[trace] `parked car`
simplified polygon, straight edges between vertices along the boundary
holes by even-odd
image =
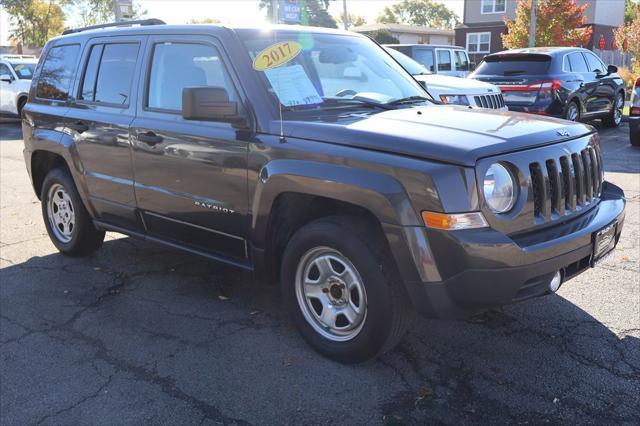
[[[384,46],[397,50],[413,59],[435,74],[441,74],[464,78],[468,76],[471,68],[468,54],[465,48],[457,46],[443,45],[413,44],[389,44]]]
[[[629,114],[630,140],[632,146],[640,146],[640,78],[638,78],[635,83],[634,88],[632,92],[631,99],[631,104]]]
[[[605,66],[597,56],[587,49],[564,47],[544,47],[540,48],[515,49],[487,55],[469,77],[498,85],[510,110],[559,117],[572,121],[590,120],[600,118],[606,127],[616,127],[621,123],[625,97],[624,83],[617,73],[617,69],[614,65]]]
[[[0,56],[0,116],[7,117],[19,117],[23,107],[26,102],[34,70],[37,63],[36,57],[32,55],[11,55],[5,54]]]
[[[433,74],[423,66],[399,51],[388,47],[383,48],[408,72],[420,83],[435,100],[443,102],[445,104],[453,104],[467,106],[474,108],[485,108],[496,109],[505,111],[508,110],[499,88],[497,86],[475,80]]]
[[[402,338],[414,311],[430,317],[454,318],[557,291],[561,284],[587,269],[615,248],[623,226],[625,202],[623,190],[604,180],[598,135],[591,126],[522,114],[431,103],[421,85],[375,43],[363,35],[337,30],[286,26],[243,28],[216,26],[171,26],[154,19],[71,30],[46,44],[23,114],[24,156],[49,236],[59,251],[70,256],[86,256],[99,249],[108,230],[148,240],[254,272],[256,276],[280,284],[283,300],[304,340],[321,353],[341,362],[363,362],[392,348]]]

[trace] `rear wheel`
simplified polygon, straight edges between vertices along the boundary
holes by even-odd
[[[93,224],[90,216],[84,206],[73,181],[68,171],[61,168],[57,168],[50,171],[45,178],[42,186],[41,199],[42,212],[46,228],[51,240],[58,250],[64,254],[71,256],[85,256],[94,252],[101,246],[104,239],[105,233],[96,229]]]
[[[624,96],[622,93],[618,93],[614,100],[613,107],[611,111],[607,117],[603,119],[603,125],[606,127],[614,128],[619,126],[622,120],[624,105]]]
[[[580,117],[580,111],[579,106],[576,101],[571,101],[568,105],[565,111],[565,119],[571,121],[579,121]]]
[[[349,363],[362,362],[382,354],[396,345],[405,333],[413,312],[403,285],[398,278],[391,255],[379,238],[373,236],[370,228],[364,229],[362,222],[346,216],[336,216],[316,221],[301,228],[292,238],[285,249],[282,266],[282,287],[283,297],[294,323],[305,340],[320,353],[339,362]]]

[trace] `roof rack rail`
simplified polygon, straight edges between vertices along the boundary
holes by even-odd
[[[67,29],[63,31],[63,35],[71,34],[96,29],[115,27],[120,27],[138,25],[142,26],[159,25],[163,25],[167,23],[159,19],[151,18],[153,19],[136,20],[116,22],[111,23],[94,25],[78,28]]]

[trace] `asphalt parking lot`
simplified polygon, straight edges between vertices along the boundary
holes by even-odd
[[[507,307],[464,322],[417,319],[399,348],[379,359],[362,365],[342,366],[320,357],[306,345],[291,326],[283,310],[277,287],[254,284],[249,274],[117,234],[108,234],[103,248],[90,258],[74,259],[61,256],[50,242],[23,161],[19,126],[5,123],[0,126],[0,425],[51,424],[295,424],[554,423],[637,424],[640,414],[640,150],[629,147],[627,124],[615,130],[601,130],[608,179],[625,189],[628,200],[625,228],[616,252],[601,264],[564,285],[557,294]]]

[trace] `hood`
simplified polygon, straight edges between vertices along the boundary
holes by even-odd
[[[417,80],[423,82],[427,85],[427,89],[433,89],[445,94],[474,94],[499,93],[500,89],[496,86],[492,84],[476,80],[442,75],[434,74],[423,75],[425,74],[413,76]]]
[[[480,158],[546,145],[571,139],[591,133],[593,128],[583,124],[529,114],[470,108],[450,105],[443,106],[435,105],[391,110],[373,114],[351,114],[330,120],[324,119],[290,120],[283,123],[285,136],[375,150],[473,167]],[[271,132],[279,134],[279,121],[273,121]]]

